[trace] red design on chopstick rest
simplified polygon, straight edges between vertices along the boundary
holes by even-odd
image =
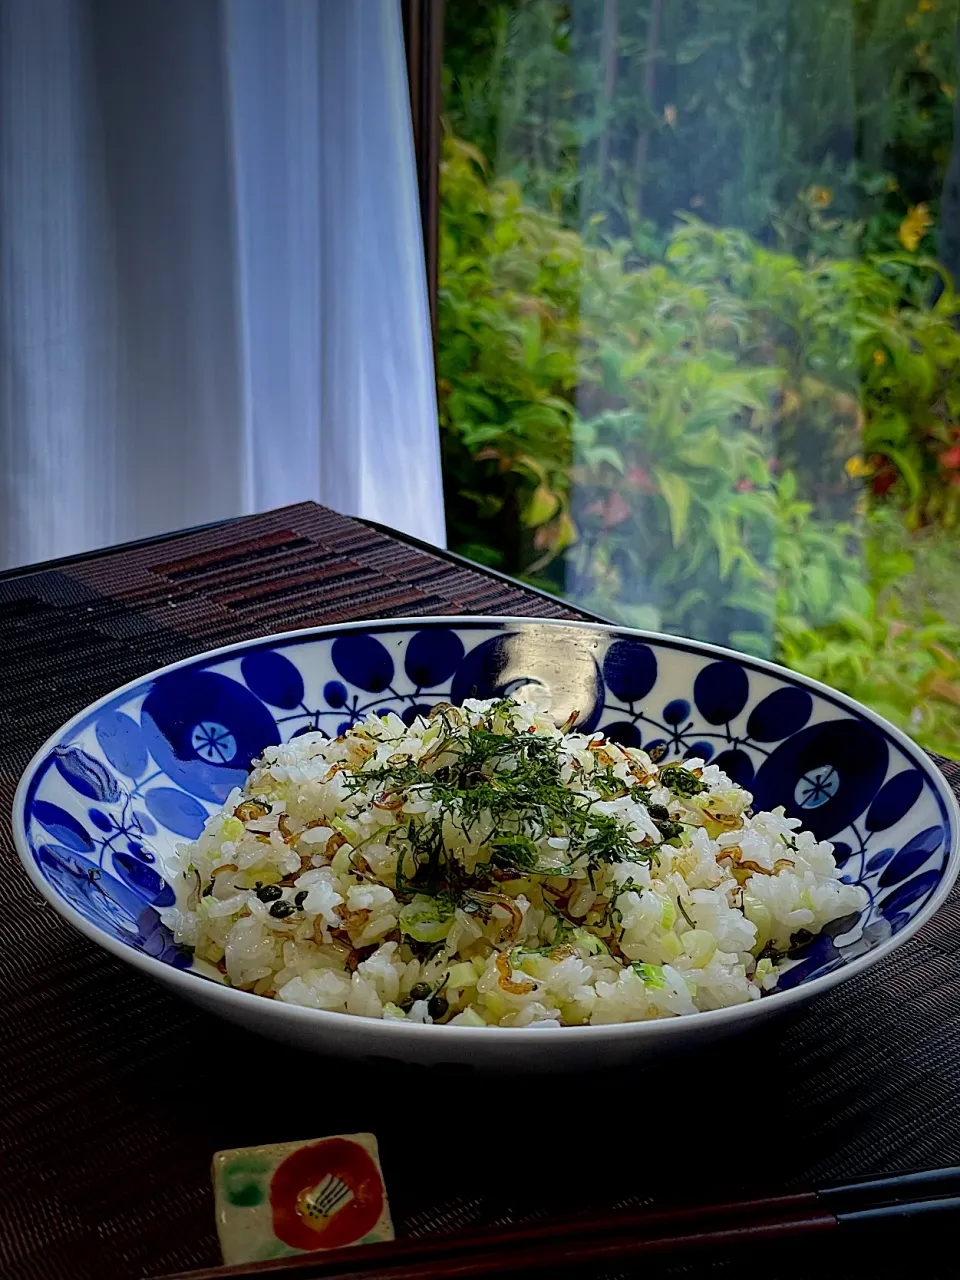
[[[270,1194],[274,1232],[287,1245],[302,1250],[331,1249],[355,1243],[375,1227],[383,1211],[384,1197],[380,1175],[375,1163],[361,1146],[345,1139],[335,1138],[303,1147],[291,1154],[278,1166],[271,1181]]]

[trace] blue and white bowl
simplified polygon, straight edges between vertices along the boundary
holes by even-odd
[[[55,909],[93,941],[209,1010],[260,1032],[310,1048],[356,1056],[517,1068],[593,1066],[636,1058],[735,1031],[852,978],[912,935],[946,897],[960,866],[960,817],[954,797],[930,759],[896,728],[850,699],[775,665],[698,642],[606,626],[503,618],[466,617],[385,621],[312,629],[231,646],[163,669],[121,688],[74,717],[41,748],[25,772],[14,801],[14,829],[20,854],[34,884]],[[175,899],[168,878],[176,843],[195,837],[264,747],[319,728],[333,736],[369,712],[395,711],[407,720],[439,701],[517,693],[536,686],[560,723],[576,710],[579,729],[599,729],[627,745],[666,746],[668,759],[694,755],[713,761],[754,793],[758,810],[782,805],[819,838],[833,840],[844,874],[867,889],[870,903],[859,917],[836,922],[799,954],[774,993],[748,1005],[658,1022],[549,1030],[434,1027],[310,1010],[227,988],[194,973],[157,913]]]

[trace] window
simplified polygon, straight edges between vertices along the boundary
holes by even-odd
[[[960,156],[955,152],[957,0],[524,0],[464,0],[446,8],[443,74],[437,353],[450,546],[613,619],[726,644],[783,662],[866,701],[934,750],[960,757],[960,296]]]

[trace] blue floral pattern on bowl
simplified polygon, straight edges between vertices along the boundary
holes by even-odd
[[[195,837],[265,747],[317,729],[333,737],[370,713],[396,713],[408,723],[438,702],[516,694],[548,703],[559,722],[572,716],[584,733],[598,729],[624,744],[662,750],[665,760],[698,757],[713,762],[754,793],[757,810],[782,805],[819,838],[832,840],[845,877],[864,886],[870,900],[862,914],[834,922],[815,939],[799,943],[777,989],[791,989],[843,966],[920,922],[953,882],[958,862],[956,804],[940,774],[923,753],[882,719],[820,685],[766,663],[691,641],[573,623],[467,618],[395,621],[295,633],[221,650],[154,674],[97,703],[65,726],[38,754],[24,775],[14,812],[18,843],[32,876],[56,907],[66,906],[97,932],[168,965],[189,969],[191,958],[176,947],[158,912],[175,899],[167,877],[176,843]]]

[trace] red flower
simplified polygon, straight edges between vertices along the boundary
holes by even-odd
[[[897,473],[895,468],[888,465],[874,475],[872,482],[873,493],[877,496],[883,496],[890,489],[897,479]]]
[[[355,1243],[373,1229],[383,1212],[383,1190],[380,1175],[370,1155],[356,1142],[334,1137],[296,1150],[278,1166],[271,1181],[270,1194],[274,1232],[278,1238],[291,1247],[306,1251],[335,1248]],[[340,1180],[349,1190],[352,1197],[329,1214],[311,1211],[311,1195],[327,1178]]]
[[[956,470],[960,469],[960,443],[937,455],[938,459],[942,466],[951,470]]]
[[[634,466],[626,472],[626,479],[643,492],[648,493],[653,493],[657,491],[656,485],[650,476],[642,466]]]
[[[740,479],[735,483],[734,488],[736,492],[747,492],[755,490],[755,485],[747,479]]]
[[[626,502],[618,492],[613,491],[606,500],[599,499],[590,504],[586,509],[587,514],[601,517],[601,524],[604,529],[611,528],[625,521],[630,516],[630,510]]]
[[[622,523],[630,517],[630,508],[620,493],[615,491],[610,494],[605,507],[602,522],[602,528],[611,528]]]

